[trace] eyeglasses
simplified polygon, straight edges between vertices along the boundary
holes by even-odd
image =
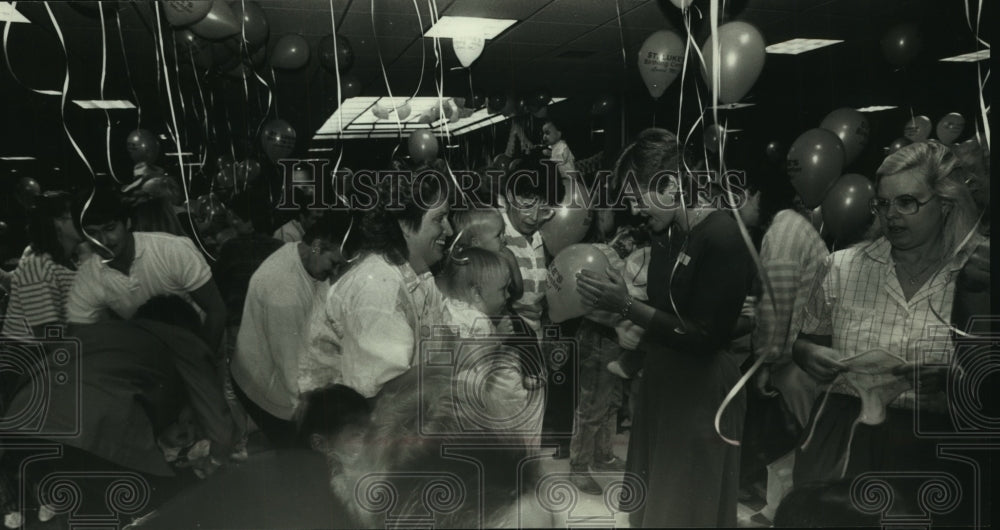
[[[903,215],[913,215],[917,213],[921,207],[932,201],[937,196],[933,196],[929,199],[921,202],[916,198],[910,195],[901,195],[891,200],[876,198],[871,199],[870,206],[872,213],[882,215],[886,215],[889,211],[890,207],[894,207],[896,211]]]

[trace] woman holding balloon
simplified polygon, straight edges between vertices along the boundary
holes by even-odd
[[[638,345],[646,354],[626,468],[644,483],[646,504],[630,514],[633,527],[692,526],[735,526],[738,488],[739,448],[727,441],[742,434],[745,398],[740,392],[722,415],[718,430],[714,426],[716,412],[740,376],[737,364],[725,353],[755,272],[734,218],[710,204],[683,204],[692,198],[690,176],[680,172],[682,165],[676,135],[663,129],[647,129],[624,151],[615,168],[619,181],[638,183],[641,203],[631,205],[636,214],[646,217],[653,242],[648,273],[648,302],[640,302],[629,295],[624,280],[614,270],[599,276],[584,270],[578,278],[578,290],[589,307],[618,313],[644,331]]]

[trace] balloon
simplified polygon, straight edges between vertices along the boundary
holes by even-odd
[[[237,163],[235,169],[235,173],[237,180],[245,182],[252,182],[260,176],[262,168],[259,162],[255,158],[250,158]]]
[[[604,277],[610,265],[607,258],[602,251],[593,245],[587,244],[574,244],[562,250],[555,258],[548,268],[546,295],[549,316],[554,323],[558,323],[584,315],[589,311],[584,304],[581,296],[578,292],[576,276],[581,270],[589,270]]]
[[[547,114],[548,107],[541,107],[532,113],[534,117],[542,119],[547,118],[548,112]]]
[[[381,102],[377,102],[372,108],[372,112],[377,118],[382,119],[388,119],[389,109],[384,106]]]
[[[896,66],[904,66],[912,62],[918,55],[922,46],[922,38],[918,27],[914,24],[900,24],[888,30],[881,40],[881,46],[883,55],[887,61]]]
[[[529,99],[529,105],[535,110],[537,110],[545,107],[551,103],[551,95],[547,91],[541,90],[531,95]]]
[[[594,115],[606,115],[616,108],[616,100],[613,96],[607,95],[600,98],[594,102],[591,109],[591,113]]]
[[[469,96],[465,98],[464,105],[463,103],[464,108],[472,110],[477,110],[483,107],[486,103],[487,98],[483,95],[470,94]]]
[[[267,51],[266,47],[261,46],[258,50],[254,52],[251,58],[252,63],[254,67],[261,67],[265,62],[267,58]]]
[[[168,0],[162,2],[165,15],[169,23],[174,26],[186,26],[197,22],[205,18],[208,14],[212,7],[212,2],[206,1],[176,1]]]
[[[333,36],[327,35],[320,40],[318,47],[319,60],[322,67],[331,73],[336,73],[338,65],[341,73],[345,72],[351,68],[354,63],[354,53],[352,47],[347,39],[341,36],[336,36],[336,49],[335,49]]]
[[[428,130],[418,130],[413,132],[409,135],[408,142],[408,151],[411,157],[416,161],[430,163],[434,161],[437,156],[439,148],[437,138]]]
[[[820,127],[836,134],[842,141],[845,151],[845,164],[851,164],[868,144],[870,129],[869,122],[863,113],[851,108],[840,108],[827,115],[821,123]]]
[[[418,120],[419,123],[432,124],[436,122],[440,119],[440,110],[437,106],[433,106],[425,111]]]
[[[510,166],[512,161],[511,157],[505,154],[498,154],[493,158],[491,166],[492,169],[499,169],[505,171],[510,170]]]
[[[406,120],[411,114],[412,110],[408,102],[405,102],[395,108],[395,111],[399,120]]]
[[[155,161],[159,154],[159,145],[157,137],[151,132],[145,129],[137,129],[128,134],[126,141],[126,148],[133,161],[137,163],[142,162],[151,163]]]
[[[961,135],[965,126],[965,118],[959,113],[953,112],[944,116],[938,123],[936,129],[936,133],[939,140],[945,145],[949,145],[955,142]]]
[[[719,149],[719,141],[721,137],[723,143],[725,142],[726,130],[718,124],[713,124],[706,127],[704,131],[704,144],[707,150],[714,153],[718,153]]]
[[[531,111],[528,98],[526,97],[519,97],[514,111],[518,114],[529,114]]]
[[[239,62],[236,66],[225,72],[228,77],[239,79],[245,79],[251,76],[253,69],[248,65],[244,63]]]
[[[296,132],[289,123],[282,120],[272,120],[265,124],[261,134],[261,138],[262,146],[268,158],[274,162],[287,157],[294,151],[296,138]]]
[[[772,162],[778,162],[785,159],[784,147],[780,142],[773,140],[767,144],[766,148],[766,152],[768,159]]]
[[[871,181],[863,175],[855,174],[847,174],[839,178],[830,189],[822,203],[822,214],[825,227],[840,241],[851,240],[859,235],[870,223],[873,217],[869,205],[871,199],[875,197],[875,191]]]
[[[807,208],[814,208],[821,203],[828,190],[840,175],[844,164],[845,155],[842,143],[835,134],[825,129],[818,128],[807,131],[798,137],[792,145],[787,156],[786,169],[793,185]]]
[[[189,56],[198,68],[206,70],[212,67],[214,63],[212,46],[209,42],[199,37],[188,29],[176,30],[174,36],[175,41],[181,48],[180,57]]]
[[[507,99],[505,95],[499,94],[489,96],[487,104],[488,112],[491,114],[495,114],[501,112],[505,108]]]
[[[904,136],[912,142],[918,142],[927,140],[930,135],[932,127],[932,122],[928,117],[923,115],[911,118],[904,127],[903,132]]]
[[[718,27],[718,40],[720,48],[719,95],[719,103],[728,104],[737,102],[745,96],[760,75],[766,56],[764,39],[759,30],[745,22],[737,21],[724,24]],[[701,74],[711,90],[713,70],[713,55],[712,40],[710,37],[701,48],[705,63]]]
[[[362,91],[361,81],[355,76],[351,74],[346,74],[341,77],[341,92],[343,99],[346,99],[359,96]]]
[[[484,48],[485,40],[481,37],[457,37],[452,39],[453,48],[462,66],[468,68],[481,54]]]
[[[275,45],[271,53],[271,64],[273,68],[293,70],[300,68],[308,62],[310,52],[308,43],[302,36],[295,34],[291,34],[282,36]]]
[[[212,59],[212,63],[217,66],[220,71],[227,72],[240,64],[241,60],[240,56],[229,47],[222,43],[212,43],[210,47]]]
[[[678,9],[684,10],[688,8],[692,4],[693,0],[670,0]]]
[[[575,185],[568,188],[567,195],[554,210],[553,216],[542,224],[539,230],[542,234],[544,245],[551,255],[558,255],[562,249],[579,242],[586,236],[593,218],[592,214],[586,207],[586,201],[582,195],[581,186]]]
[[[210,10],[204,18],[190,26],[191,31],[203,38],[211,40],[221,40],[238,34],[241,30],[241,23],[232,10],[223,0],[212,0]]]
[[[248,50],[255,50],[267,42],[269,34],[269,25],[265,13],[259,4],[254,1],[237,0],[229,4],[238,20],[242,19],[242,26],[240,31],[237,35],[237,42],[245,36]],[[246,6],[246,12],[243,8],[244,2]]]
[[[903,147],[914,142],[905,137],[900,137],[895,140],[886,148],[887,154],[891,154],[897,151]]]
[[[653,33],[646,39],[639,51],[638,64],[640,74],[653,99],[658,99],[672,83],[680,73],[684,58],[684,42],[678,34],[672,31],[662,30]]]

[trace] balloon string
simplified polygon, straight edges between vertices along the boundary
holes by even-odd
[[[978,92],[978,98],[983,128],[983,136],[985,137],[987,150],[990,148],[991,134],[991,130],[988,117],[989,107],[986,106],[984,98],[985,82],[982,73],[981,61],[976,61],[977,68]],[[988,50],[991,46],[980,37],[980,19],[983,7],[982,0],[979,0],[976,18],[976,26],[975,35],[977,43],[982,42]],[[986,80],[988,80],[989,72],[987,72]],[[968,10],[968,3],[966,7]]]
[[[102,44],[101,67],[99,94],[101,100],[105,99],[104,94],[107,70],[107,51],[106,26],[103,8],[98,10],[100,19],[102,36],[101,42]],[[109,171],[114,181],[121,184],[115,173],[111,153],[111,130],[112,126],[109,111],[105,108],[103,111],[105,115],[106,121],[105,139],[106,143],[106,154]]]
[[[120,17],[118,11],[114,11],[116,24],[118,28],[118,34],[121,51],[127,79],[137,111],[137,122],[136,129],[141,129],[142,108],[132,79],[130,67],[128,63]]]
[[[270,70],[273,88],[274,94],[275,94],[274,99],[275,118],[280,120],[280,113],[277,94],[278,94],[278,89],[276,77],[274,68],[271,66]],[[339,90],[339,83],[338,85],[338,92]]]
[[[424,41],[421,38],[421,68],[417,86],[412,97],[414,98],[418,96],[424,77],[424,73],[426,62],[426,49]],[[421,32],[423,32],[422,20],[419,6],[416,0],[412,0],[415,11],[417,16],[418,22]],[[470,90],[471,88],[471,70],[470,72]]]
[[[166,56],[163,44],[163,32],[159,6],[153,6],[156,17],[159,51],[158,62],[162,66],[170,112],[170,116],[173,127],[172,129],[169,123],[167,129],[175,143],[177,160],[185,194],[186,203],[191,201],[188,194],[189,180],[189,175],[185,173],[185,167],[183,162],[181,141],[180,140],[179,130],[169,77],[169,70],[166,64]],[[202,243],[199,231],[195,228],[193,218],[189,215],[189,221],[195,241],[199,247],[210,260],[216,261],[215,257],[211,255]],[[160,55],[163,59],[162,64],[159,60]]]
[[[207,161],[207,144],[209,143],[210,131],[208,116],[208,109],[204,95],[204,93],[194,61],[193,49],[189,48],[189,54],[191,58],[191,68],[198,92],[199,99],[202,106],[202,114],[203,126],[205,134],[205,141],[201,143],[200,149],[201,159],[200,166],[202,170]]]
[[[41,95],[53,95],[58,96],[62,94],[52,90],[39,90],[28,86],[21,81],[14,72],[8,53],[8,38],[12,22],[10,19],[5,20],[3,36],[3,52],[8,71],[13,79],[21,86]],[[10,10],[15,10],[16,6],[18,2],[10,2]]]
[[[370,7],[370,16],[373,39],[373,43],[376,50],[382,76],[384,80],[391,105],[393,108],[393,114],[397,125],[397,129],[401,139],[402,133],[402,124],[399,118],[398,113],[394,111],[398,106],[394,99],[380,47],[376,31],[375,18],[375,0],[371,0]],[[332,40],[336,41],[336,34]]]
[[[96,174],[88,160],[84,155],[81,149],[71,134],[65,119],[65,106],[69,85],[70,77],[68,52],[66,47],[64,38],[59,25],[50,7],[48,2],[43,2],[44,6],[53,25],[63,51],[66,62],[66,67],[61,95],[60,112],[61,120],[64,131],[71,145],[90,173],[94,187],[80,214],[80,224],[83,228],[83,219],[89,207],[96,192],[97,184]],[[94,238],[84,229],[82,229],[84,236],[98,247],[110,253],[110,250]]]

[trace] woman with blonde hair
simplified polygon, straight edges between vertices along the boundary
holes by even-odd
[[[817,398],[802,447],[796,456],[794,483],[854,476],[867,471],[896,471],[938,468],[943,463],[934,452],[937,439],[913,433],[953,432],[947,392],[948,379],[960,376],[954,368],[954,345],[949,327],[957,279],[979,263],[968,258],[983,240],[975,231],[978,211],[962,180],[953,178],[961,165],[948,147],[929,142],[908,145],[888,157],[877,171],[876,196],[870,204],[880,223],[881,237],[832,254],[817,277],[819,281],[805,309],[805,324],[793,348],[796,363],[820,383],[829,383],[829,396]]]

